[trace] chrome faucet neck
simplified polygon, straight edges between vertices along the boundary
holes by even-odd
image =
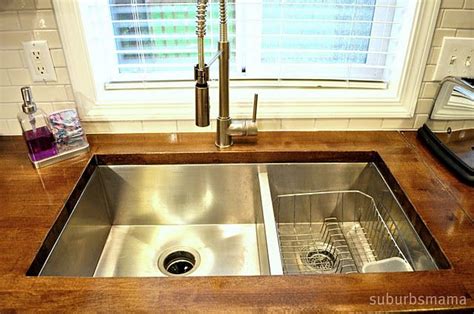
[[[254,114],[252,120],[234,121],[230,118],[229,107],[229,70],[230,48],[228,40],[227,23],[226,4],[226,0],[220,0],[219,4],[220,16],[220,39],[218,43],[218,52],[209,65],[205,65],[204,54],[204,42],[206,23],[207,0],[198,0],[197,7],[197,24],[196,33],[198,37],[198,64],[195,68],[195,75],[196,87],[195,91],[196,123],[197,126],[204,127],[209,125],[209,88],[207,82],[209,78],[208,69],[218,55],[219,61],[219,115],[217,118],[217,125],[215,145],[220,148],[230,147],[233,143],[232,136],[253,136],[257,135],[256,115],[257,101],[257,96],[254,100]]]

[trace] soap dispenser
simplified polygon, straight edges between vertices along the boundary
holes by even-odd
[[[37,107],[33,99],[31,89],[30,87],[22,87],[21,92],[23,100],[22,111],[17,115],[21,126],[24,138],[28,147],[30,159],[33,161],[37,161],[56,155],[58,152],[54,136],[51,129],[47,115],[43,110]]]

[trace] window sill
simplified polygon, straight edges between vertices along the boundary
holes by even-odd
[[[258,113],[258,119],[286,119],[331,118],[412,118],[413,116],[411,108],[399,106],[396,102],[392,104],[386,103],[382,106],[379,100],[371,103],[364,103],[364,105],[348,105],[344,102],[338,103],[309,102],[301,103],[282,102],[276,103],[263,102],[259,104]],[[85,107],[78,107],[83,121],[130,121],[141,120],[145,121],[150,120],[185,120],[194,119],[194,105],[191,100],[188,104],[163,104],[131,103],[128,105],[113,105],[109,104],[92,106],[89,110]],[[230,110],[232,118],[237,119],[250,117],[252,110],[252,106],[249,100],[249,103],[239,103],[231,104]],[[218,116],[218,103],[211,103],[211,119]]]

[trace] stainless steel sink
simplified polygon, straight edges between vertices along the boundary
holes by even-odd
[[[347,273],[362,272],[365,264],[383,260],[396,258],[413,270],[433,270],[438,268],[435,262],[418,236],[398,201],[374,163],[319,163],[307,164],[269,165],[268,169],[273,205],[285,274],[314,273]]]
[[[254,275],[269,274],[266,242],[264,234],[257,170],[255,166],[225,165],[145,165],[141,166],[98,166],[94,172],[68,222],[42,270],[40,275],[95,276],[99,277],[120,276],[158,276],[186,274],[192,276],[221,275]],[[174,253],[170,259],[166,265],[166,258]]]
[[[449,265],[433,239],[381,160],[369,156],[369,161],[343,162],[308,162],[308,157],[302,158],[305,162],[258,162],[236,164],[226,163],[226,158],[213,160],[214,164],[180,164],[164,165],[149,157],[127,159],[103,156],[93,158],[45,241],[27,275],[55,276],[114,277],[256,275],[307,274],[363,272],[364,264],[397,257],[415,271],[445,268]]]

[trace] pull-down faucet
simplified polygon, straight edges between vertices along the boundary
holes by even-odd
[[[209,75],[209,67],[219,58],[219,116],[217,117],[216,146],[222,148],[228,147],[233,144],[232,137],[237,136],[256,136],[258,132],[256,121],[258,94],[254,95],[253,115],[251,120],[231,120],[229,113],[229,45],[227,33],[227,26],[226,5],[225,0],[219,0],[220,18],[220,36],[218,44],[218,51],[208,64],[205,63],[204,52],[204,38],[206,34],[206,16],[208,0],[197,0],[197,6],[196,19],[197,23],[196,28],[198,51],[198,63],[195,67],[194,71],[194,75],[196,83],[195,92],[195,102],[196,112],[195,121],[197,126],[201,127],[205,127],[210,124],[209,89],[208,85]]]

